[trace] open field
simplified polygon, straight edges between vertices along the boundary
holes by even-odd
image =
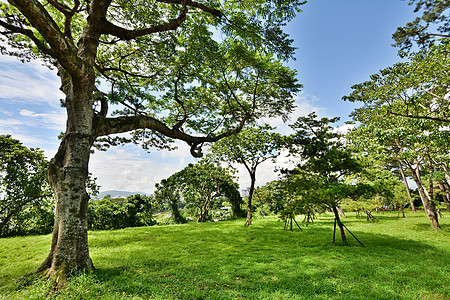
[[[367,222],[364,217],[349,216],[342,221],[365,244],[364,249],[349,235],[350,247],[341,246],[339,238],[336,245],[332,245],[333,219],[331,215],[320,215],[319,220],[300,231],[284,231],[282,222],[273,217],[262,219],[256,217],[250,229],[243,226],[244,220],[236,220],[211,223],[131,228],[120,230],[90,232],[91,255],[97,270],[93,273],[77,275],[73,278],[67,291],[53,296],[58,299],[312,299],[450,299],[450,213],[440,220],[443,230],[437,233],[430,229],[428,217],[422,211],[415,214],[408,213],[408,218],[398,218],[395,212],[375,214],[379,222]],[[38,266],[48,253],[51,235],[0,239],[0,299],[44,299],[48,283],[39,281],[27,287],[16,290],[14,283],[20,276]]]

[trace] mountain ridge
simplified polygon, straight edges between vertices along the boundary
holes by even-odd
[[[123,198],[128,197],[128,196],[137,194],[144,195],[148,195],[148,193],[144,192],[134,192],[115,190],[106,190],[108,191],[103,191],[98,194],[98,198],[102,199],[103,198],[107,196],[109,196],[112,198]]]

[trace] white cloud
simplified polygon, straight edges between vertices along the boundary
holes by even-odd
[[[19,113],[21,116],[26,117],[27,122],[29,126],[38,127],[54,130],[64,131],[66,121],[66,117],[65,113],[61,110],[62,111],[52,111],[44,113],[38,113],[25,109],[21,109]]]
[[[0,132],[10,132],[18,130],[19,128],[25,124],[23,121],[15,119],[2,119],[4,120],[0,120]]]
[[[60,83],[55,72],[43,66],[37,61],[32,61],[24,64],[8,56],[0,56],[0,62],[2,65],[0,75],[0,90],[2,91],[0,98],[7,100],[5,101],[16,103],[33,101],[33,103],[44,103],[54,107],[59,106],[59,99],[64,97],[63,93],[59,90]]]
[[[260,123],[266,123],[272,126],[277,127],[277,131],[283,134],[289,134],[293,132],[288,125],[296,121],[300,117],[305,116],[312,112],[316,112],[319,117],[325,115],[326,109],[322,107],[318,106],[319,101],[315,95],[307,94],[302,92],[297,95],[295,103],[296,103],[296,107],[290,116],[290,120],[285,124],[281,118],[262,118]]]
[[[90,163],[90,172],[97,178],[97,182],[101,187],[101,191],[110,190],[122,190],[134,192],[141,192],[152,193],[154,190],[154,185],[164,179],[170,176],[174,173],[184,168],[191,160],[184,157],[184,150],[176,150],[171,154],[167,151],[155,151],[151,153],[147,153],[138,147],[131,145],[118,148],[112,148],[105,152],[97,152],[91,156]],[[179,153],[176,156],[175,152]]]

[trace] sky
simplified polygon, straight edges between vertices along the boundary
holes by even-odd
[[[368,80],[370,75],[399,61],[396,48],[392,47],[392,35],[398,26],[402,26],[416,17],[413,13],[413,7],[407,5],[407,1],[397,0],[310,0],[302,8],[303,10],[286,28],[296,47],[296,59],[286,63],[292,68],[297,70],[299,82],[304,86],[302,90],[296,97],[297,108],[291,117],[291,121],[314,111],[320,116],[332,117],[339,116],[341,120],[340,125],[351,119],[349,115],[358,105],[342,101],[342,97],[350,93],[352,85]],[[64,109],[60,107],[60,99],[64,98],[64,94],[59,91],[60,82],[55,70],[50,70],[37,61],[22,63],[15,58],[0,55],[0,134],[10,134],[14,138],[20,140],[25,146],[43,149],[49,160],[56,153],[59,143],[57,136],[64,131],[66,117]],[[196,159],[191,157],[188,146],[179,142],[177,151],[152,151],[148,153],[133,145],[115,147],[105,152],[96,152],[91,156],[89,169],[101,187],[100,191],[113,190],[152,193],[156,183],[182,169],[189,163],[195,163]],[[274,172],[275,164],[267,161],[257,169],[257,186],[277,178],[278,174]],[[247,188],[250,182],[249,175],[243,167],[238,167],[238,180],[241,189]],[[271,120],[281,132],[288,133],[288,124],[284,124],[279,120]],[[287,158],[281,158],[277,164],[286,163]]]

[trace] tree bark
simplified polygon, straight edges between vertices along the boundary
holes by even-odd
[[[251,225],[252,215],[252,200],[254,192],[256,179],[256,170],[252,170],[252,171],[250,174],[251,179],[251,183],[249,192],[247,210],[247,217],[246,221],[245,226],[247,226]]]
[[[397,159],[397,160],[399,167],[400,172],[402,177],[402,179],[404,183],[406,191],[407,191],[408,197],[409,198],[412,211],[414,214],[416,211],[416,210],[413,199],[411,195],[410,189],[405,175],[404,172],[403,167],[400,160]]]
[[[417,165],[415,169],[409,162],[407,162],[407,166],[418,188],[419,194],[424,207],[426,213],[430,219],[431,225],[434,230],[437,230],[441,228],[439,223],[435,205],[430,200],[428,193],[425,188],[422,182],[418,166]]]
[[[60,67],[58,74],[61,78],[63,84],[62,88],[66,96],[65,104],[68,116],[66,131],[56,155],[50,162],[47,176],[55,197],[55,220],[51,248],[49,255],[39,268],[32,272],[41,274],[54,280],[54,288],[59,289],[67,287],[67,278],[72,272],[80,270],[92,270],[94,267],[89,254],[88,241],[88,203],[89,197],[86,191],[86,181],[88,174],[88,166],[91,147],[95,138],[93,125],[94,113],[92,107],[93,101],[92,97],[95,79],[95,75],[92,68],[82,79],[77,79],[70,75]]]
[[[345,229],[340,219],[338,210],[337,209],[336,205],[332,205],[332,209],[335,216],[335,221],[337,224],[339,228],[343,245],[348,245],[348,242],[346,238]]]

